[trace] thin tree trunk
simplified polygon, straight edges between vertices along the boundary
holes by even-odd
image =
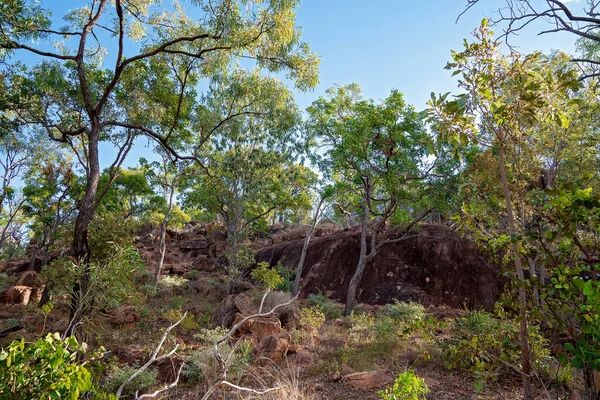
[[[168,208],[161,224],[160,240],[159,245],[159,252],[160,256],[157,268],[156,269],[154,277],[154,285],[156,286],[160,278],[163,266],[166,249],[166,232],[168,224],[169,217],[172,210],[173,200],[175,189],[174,184],[170,186],[170,193],[169,197]]]
[[[511,247],[514,257],[515,270],[518,281],[519,312],[520,322],[520,341],[523,384],[524,400],[533,400],[532,374],[531,357],[528,334],[527,307],[527,298],[526,289],[524,285],[524,275],[521,257],[519,253],[517,244],[515,242]],[[509,232],[512,236],[516,235],[516,228],[507,175],[504,157],[504,152],[503,141],[499,142],[499,169],[503,192],[506,204]]]
[[[299,291],[301,278],[308,248],[308,246],[317,223],[318,223],[319,217],[321,210],[322,205],[324,201],[324,197],[321,197],[316,209],[311,226],[310,226],[304,241],[300,259],[298,264],[297,269],[296,275],[293,287],[293,295],[296,295]]]
[[[362,229],[360,239],[360,253],[359,258],[355,272],[349,283],[344,315],[349,316],[355,307],[357,293],[359,285],[367,265],[367,244],[368,226],[369,214],[368,199],[370,195],[370,191],[366,190],[365,194],[361,202],[361,207],[363,211]]]

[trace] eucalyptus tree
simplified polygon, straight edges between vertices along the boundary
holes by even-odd
[[[176,194],[182,190],[185,179],[189,169],[190,161],[179,161],[174,158],[167,152],[160,148],[156,148],[157,152],[161,157],[160,161],[147,162],[144,158],[140,160],[141,167],[145,170],[145,174],[150,186],[154,188],[155,192],[159,193],[161,201],[153,203],[162,205],[156,210],[163,215],[160,223],[159,256],[159,261],[154,274],[154,284],[156,285],[161,275],[166,249],[166,233],[168,225],[174,219],[172,214],[175,204],[175,200]]]
[[[307,132],[324,149],[320,164],[335,183],[338,193],[336,197],[353,200],[347,207],[353,212],[358,212],[361,218],[360,253],[356,269],[349,284],[345,310],[347,316],[354,308],[359,285],[369,262],[373,260],[382,246],[406,240],[409,233],[426,213],[420,213],[421,183],[435,165],[426,165],[427,146],[430,141],[421,117],[412,106],[406,104],[401,93],[394,91],[380,103],[363,99],[357,84],[328,89],[328,98],[320,98],[308,108]],[[390,218],[399,223],[409,221],[411,214],[418,216],[392,237],[380,240]]]
[[[448,100],[448,94],[437,97],[432,95],[430,111],[434,129],[441,140],[455,147],[462,147],[473,144],[483,151],[479,158],[479,174],[473,174],[470,184],[462,188],[484,192],[486,199],[484,205],[488,211],[495,211],[498,215],[496,228],[472,226],[497,249],[502,248],[506,250],[504,262],[514,264],[514,276],[517,286],[520,329],[521,364],[525,399],[533,398],[531,379],[533,375],[531,354],[528,336],[528,300],[524,269],[525,245],[522,240],[523,231],[532,217],[527,205],[526,191],[538,178],[543,169],[544,158],[539,152],[538,144],[550,126],[558,126],[557,135],[562,135],[569,124],[569,110],[574,106],[569,95],[580,88],[575,70],[536,53],[524,56],[513,52],[506,56],[499,51],[500,42],[494,41],[485,19],[480,28],[475,31],[475,43],[466,42],[463,52],[452,52],[453,61],[446,66],[460,77],[459,86],[464,92]],[[463,210],[473,223],[478,223],[478,202],[472,202]]]
[[[56,27],[50,19],[51,10],[44,8],[44,3],[11,0],[2,3],[0,15],[0,54],[9,70],[22,53],[28,53],[40,61],[28,68],[26,75],[33,106],[21,111],[18,118],[44,130],[51,139],[69,145],[85,169],[86,185],[79,206],[73,234],[72,255],[84,268],[89,262],[88,228],[102,196],[114,179],[136,136],[143,135],[155,141],[177,158],[201,161],[196,154],[217,128],[253,111],[253,102],[233,102],[221,120],[205,121],[199,84],[219,80],[237,61],[249,59],[259,71],[285,72],[300,90],[316,85],[318,59],[300,39],[300,32],[295,23],[297,0],[255,1],[232,0],[176,2],[169,8],[162,7],[160,1],[94,0],[64,14],[65,27]],[[117,149],[107,186],[99,188],[101,169],[100,142],[111,142]],[[84,273],[80,293],[86,292],[87,279]]]
[[[60,152],[51,152],[40,163],[31,166],[24,177],[25,185],[23,189],[24,199],[24,213],[31,218],[31,228],[34,235],[38,240],[37,249],[42,251],[42,267],[48,264],[50,251],[59,238],[61,230],[68,224],[73,222],[77,205],[77,199],[82,189],[81,180],[74,167],[74,163]]]

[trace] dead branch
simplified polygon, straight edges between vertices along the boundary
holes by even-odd
[[[171,326],[167,328],[157,346],[148,361],[128,378],[119,388],[116,393],[117,398],[121,398],[120,397],[125,387],[130,383],[141,373],[145,370],[152,364],[159,361],[169,357],[175,353],[178,348],[178,344],[168,353],[158,356],[158,354],[162,347],[171,330],[181,323],[187,315],[186,311],[181,318]],[[178,382],[181,371],[181,368],[180,369],[176,381],[167,387],[159,391],[160,392],[176,385]],[[137,397],[139,399],[145,397]]]

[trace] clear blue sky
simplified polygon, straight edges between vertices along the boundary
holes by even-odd
[[[450,59],[450,49],[461,50],[464,38],[470,38],[471,32],[480,25],[482,18],[505,4],[504,0],[481,0],[482,4],[472,9],[456,22],[457,16],[463,11],[466,0],[370,0],[302,0],[298,13],[298,24],[303,27],[303,37],[321,57],[320,83],[314,92],[297,96],[298,103],[304,108],[334,84],[359,83],[367,97],[378,99],[386,97],[391,89],[397,89],[404,93],[407,101],[420,109],[424,108],[431,92],[456,91],[456,83],[443,68]],[[574,50],[575,37],[567,34],[553,34],[537,36],[541,25],[537,24],[511,40],[511,44],[519,46],[521,51],[528,52],[535,50],[549,51],[553,49],[570,52]]]
[[[407,101],[420,110],[424,108],[431,92],[456,92],[456,84],[444,67],[449,60],[451,49],[461,50],[464,38],[470,38],[472,31],[478,27],[483,17],[493,15],[493,11],[504,5],[504,0],[481,0],[481,4],[473,8],[456,22],[457,17],[464,9],[466,0],[301,0],[297,15],[297,22],[303,29],[303,38],[321,58],[319,85],[310,93],[298,93],[297,101],[302,110],[334,84],[358,83],[362,87],[366,97],[380,99],[386,97],[392,89],[397,89],[404,93]],[[547,26],[542,22],[512,38],[512,44],[519,46],[522,52],[560,50],[573,52],[575,37],[567,34],[553,34],[537,36],[537,32]],[[46,0],[41,3],[51,8],[57,21],[68,9],[76,8],[85,2],[79,0]],[[143,146],[148,140],[140,140],[124,165],[133,167],[141,156],[152,159],[151,147]],[[106,156],[113,152],[109,145],[104,145],[102,150]]]

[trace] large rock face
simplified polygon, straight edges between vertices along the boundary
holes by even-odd
[[[473,241],[462,237],[458,233],[443,225],[425,225],[421,226],[418,237],[382,247],[373,261],[368,265],[359,288],[358,301],[374,304],[383,304],[395,299],[420,301],[424,303],[443,303],[454,306],[484,307],[491,310],[502,290],[504,282],[498,275],[499,267],[489,262],[487,256],[481,252]],[[325,292],[339,301],[345,301],[348,284],[355,270],[359,256],[360,246],[359,242],[360,229],[351,229],[312,239],[308,251],[302,279],[302,296],[310,293]],[[295,269],[299,260],[304,239],[296,239],[260,250],[257,254],[257,262],[267,261],[273,266],[280,262],[290,269]]]

